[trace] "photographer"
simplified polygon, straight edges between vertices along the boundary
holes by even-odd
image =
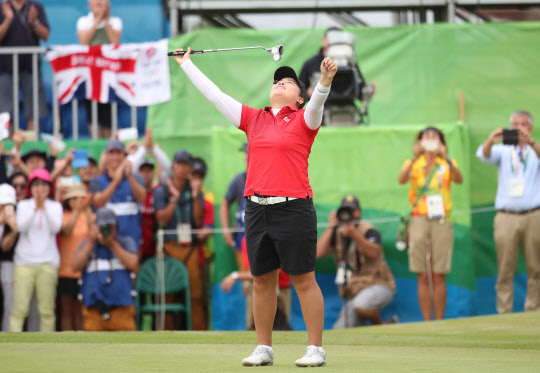
[[[326,31],[322,38],[322,46],[317,54],[312,57],[305,62],[300,72],[299,79],[305,86],[309,98],[311,98],[314,88],[320,76],[320,66],[325,57],[327,57],[328,43],[328,32],[338,32],[343,31],[337,27],[329,27]],[[362,100],[362,92],[364,87],[366,87],[366,83],[357,63],[355,66],[359,94],[358,99]]]
[[[421,313],[424,320],[432,320],[432,310],[435,319],[443,319],[446,306],[446,276],[451,270],[454,235],[452,219],[451,182],[462,184],[463,177],[456,161],[449,158],[444,135],[438,128],[428,127],[418,133],[413,148],[413,158],[405,160],[398,178],[400,184],[411,182],[409,197],[411,208],[408,230],[409,234],[409,270],[418,276],[418,296]]]
[[[531,137],[533,126],[533,117],[528,111],[515,111],[510,118],[512,132],[499,128],[493,131],[485,142],[477,149],[476,156],[484,163],[496,165],[498,172],[498,185],[495,206],[498,211],[494,219],[494,238],[497,254],[497,259],[499,272],[496,285],[497,299],[497,312],[502,313],[512,312],[513,298],[513,279],[517,263],[519,247],[521,244],[526,264],[528,277],[527,294],[524,307],[525,311],[540,311],[540,229],[540,161],[540,144],[535,142]]]
[[[115,213],[110,208],[102,208],[96,211],[96,222],[91,226],[89,237],[72,257],[72,267],[74,271],[82,271],[82,279],[81,292],[83,296],[83,313],[84,331],[136,331],[135,318],[135,310],[131,293],[133,286],[130,273],[138,268],[138,251],[134,240],[128,236],[117,236],[118,228],[118,219]]]
[[[337,212],[333,211],[329,217],[329,225],[317,242],[317,258],[327,257],[333,250],[335,254],[335,260],[338,267],[336,282],[340,294],[345,302],[338,319],[334,325],[334,329],[359,326],[370,320],[372,324],[382,324],[380,310],[390,303],[394,297],[396,292],[395,280],[385,260],[381,242],[381,236],[374,226],[361,220],[361,210],[359,200],[354,195],[347,195],[343,199],[340,207]]]

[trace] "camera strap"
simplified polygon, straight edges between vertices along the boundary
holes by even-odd
[[[421,189],[416,199],[408,212],[400,217],[400,231],[403,236],[409,219],[414,209],[421,199],[429,189],[429,185],[431,182],[435,173],[439,168],[439,164],[435,164],[425,184],[424,188]]]

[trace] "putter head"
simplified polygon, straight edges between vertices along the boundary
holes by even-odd
[[[276,60],[276,62],[280,60],[282,55],[284,51],[283,45],[278,45],[267,49],[269,53],[272,57],[275,62]]]

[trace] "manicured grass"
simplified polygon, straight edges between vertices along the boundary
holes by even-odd
[[[540,313],[522,313],[517,314],[448,320],[437,322],[400,324],[324,332],[324,344],[329,362],[324,371],[345,372],[540,372]],[[240,360],[251,353],[255,342],[255,332],[147,332],[125,333],[45,333],[0,334],[0,372],[235,372],[249,368],[242,368]],[[274,336],[275,363],[273,367],[257,368],[277,372],[298,370],[293,362],[303,354],[306,342],[306,332],[276,332]]]

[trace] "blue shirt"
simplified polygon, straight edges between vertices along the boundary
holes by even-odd
[[[482,144],[478,149],[475,155],[483,162],[489,164],[497,165],[498,171],[498,183],[495,207],[498,209],[514,211],[522,211],[540,207],[540,163],[537,155],[533,148],[527,145],[521,150],[518,146],[513,146],[498,144],[491,147],[491,156],[488,158],[484,157]],[[510,197],[511,182],[520,179],[524,180],[524,187],[522,197]]]
[[[135,198],[128,180],[125,177],[118,185],[105,207],[109,208],[114,211],[118,219],[118,235],[132,237],[138,247],[140,246],[142,233],[141,224],[141,215],[139,205]],[[90,188],[92,193],[101,192],[107,188],[112,181],[106,173],[93,179],[90,183]],[[140,175],[134,174],[135,179],[144,187],[144,181]]]
[[[98,302],[102,302],[108,306],[128,306],[133,304],[133,299],[131,293],[133,287],[133,283],[130,277],[130,273],[108,247],[95,243],[94,250],[86,268],[83,272],[82,277],[81,293],[83,296],[83,302],[86,308],[93,306]],[[137,246],[131,237],[125,237],[117,236],[117,240],[122,248],[131,253],[137,254]],[[86,242],[86,239],[81,245],[80,250]]]
[[[229,185],[226,193],[225,198],[229,204],[230,204],[236,201],[238,204],[238,208],[236,214],[236,228],[245,228],[245,223],[244,219],[245,211],[246,200],[244,197],[244,193],[246,181],[247,173],[243,172],[235,176]],[[244,232],[238,232],[234,234],[235,240],[235,246],[238,251],[241,251],[241,243],[244,236]]]

